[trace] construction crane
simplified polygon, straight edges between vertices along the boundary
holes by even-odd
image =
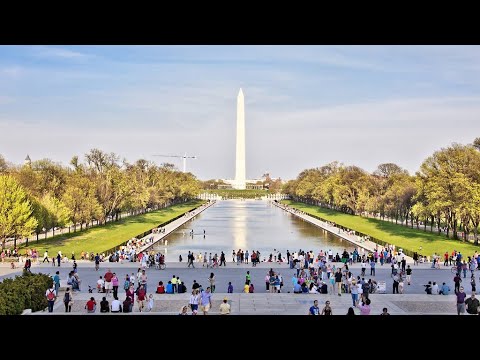
[[[155,154],[152,156],[161,157],[168,157],[183,158],[183,171],[185,174],[186,170],[186,163],[187,159],[196,159],[196,156],[187,156],[186,152],[184,155],[161,155]]]

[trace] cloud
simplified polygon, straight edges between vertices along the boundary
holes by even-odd
[[[14,66],[6,66],[2,68],[0,68],[0,74],[5,75],[9,77],[15,78],[18,77],[24,73],[24,68],[20,66],[16,65],[12,65]]]
[[[456,128],[461,127],[476,128],[480,117],[480,97],[469,96],[463,97],[414,98],[414,99],[405,98],[347,104],[309,109],[293,109],[289,111],[273,112],[260,111],[255,115],[262,126],[268,127],[269,123],[261,119],[274,118],[276,127],[280,129],[288,128],[293,124],[306,131],[310,128],[331,128],[336,129],[359,128],[368,129],[372,131],[383,128],[389,129],[396,128],[409,128],[419,130],[429,129],[433,127],[442,128]]]
[[[466,97],[424,98],[412,99],[407,98],[330,106],[300,110],[278,111],[274,108],[257,110],[246,107],[247,177],[256,177],[268,169],[273,177],[294,178],[304,169],[323,165],[334,160],[359,166],[371,172],[382,162],[394,162],[414,173],[424,159],[440,148],[450,146],[452,142],[471,143],[480,128],[477,120],[480,116],[480,98]],[[122,110],[120,115],[107,122],[98,117],[93,126],[84,122],[80,114],[72,123],[61,122],[62,116],[56,115],[53,131],[50,125],[52,117],[46,117],[32,124],[17,117],[0,117],[0,151],[11,161],[20,163],[27,152],[36,158],[47,157],[66,164],[73,155],[82,155],[95,146],[107,152],[113,151],[132,161],[141,157],[160,163],[160,159],[151,156],[164,153],[197,155],[197,159],[188,163],[189,169],[202,179],[232,177],[234,173],[235,145],[235,94],[228,95],[231,99],[220,109],[208,106],[206,112],[201,104],[192,105],[193,109],[175,114],[186,103],[174,97],[163,100],[170,104],[172,114],[158,117],[152,116],[155,121],[148,121],[137,112],[128,113]],[[209,99],[214,93],[206,92],[204,96]],[[195,109],[202,114],[195,116]]]
[[[0,105],[5,105],[11,103],[12,103],[16,100],[12,97],[8,96],[4,96],[0,95]]]
[[[30,49],[32,49],[32,54],[37,57],[44,58],[50,58],[71,59],[85,59],[91,57],[92,55],[64,48],[49,46],[34,46]]]
[[[7,48],[0,58],[0,95],[0,116],[0,149],[12,162],[21,163],[27,151],[35,158],[47,157],[67,163],[73,154],[82,155],[92,147],[115,152],[131,160],[157,153],[192,154],[199,157],[187,165],[201,178],[228,178],[234,174],[236,97],[241,86],[245,92],[247,144],[247,177],[255,177],[268,169],[274,177],[291,178],[307,167],[319,166],[334,160],[357,165],[371,172],[380,162],[395,162],[412,172],[434,151],[453,142],[469,143],[479,131],[480,103],[480,81],[479,47],[375,46],[223,46],[74,47],[43,46],[24,49],[15,53]],[[84,61],[94,56],[95,62]],[[18,53],[28,60],[18,59]]]

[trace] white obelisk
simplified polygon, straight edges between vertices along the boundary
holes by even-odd
[[[245,153],[245,120],[244,101],[244,97],[242,89],[240,88],[237,98],[237,117],[236,150],[236,163],[235,182],[234,189],[246,189],[246,176]]]

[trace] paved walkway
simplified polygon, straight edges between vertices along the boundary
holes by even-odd
[[[226,296],[231,307],[231,315],[306,315],[314,300],[318,300],[320,309],[322,309],[326,300],[330,301],[333,311],[333,315],[345,315],[353,303],[350,294],[337,295],[280,293],[281,294],[259,293],[248,294],[240,293],[229,294],[225,293],[213,293],[212,298],[212,306],[210,314],[219,314],[219,307]],[[421,294],[415,295],[371,294],[371,315],[379,315],[385,306],[391,315],[456,315],[456,295],[450,295],[425,295]],[[151,314],[164,315],[177,315],[181,306],[189,304],[190,292],[182,294],[154,294],[154,306]],[[86,314],[85,305],[92,295],[97,303],[97,315],[106,315],[99,312],[100,302],[105,294],[75,293],[74,298],[74,304],[72,308],[72,314]],[[65,309],[62,301],[63,292],[56,302],[54,308],[54,314],[65,314]],[[134,314],[150,314],[146,312],[140,313],[138,309],[138,304],[134,304]],[[38,315],[49,314],[46,310],[33,314]],[[119,300],[124,301],[123,289],[120,298]],[[111,295],[107,299],[110,304],[113,299]],[[359,315],[359,309],[355,308],[355,313]]]
[[[155,304],[152,314],[176,314],[181,306],[188,304],[192,284],[194,279],[206,288],[210,273],[215,272],[217,292],[213,293],[213,306],[211,314],[217,314],[222,300],[226,295],[232,307],[232,314],[239,315],[263,314],[268,315],[284,314],[299,315],[306,314],[314,299],[318,299],[322,308],[327,299],[330,300],[335,316],[345,314],[352,304],[351,295],[297,294],[292,293],[291,277],[295,271],[286,264],[263,262],[254,267],[249,264],[236,264],[227,261],[227,266],[213,269],[204,267],[197,263],[195,268],[188,268],[185,262],[168,262],[166,270],[147,269],[148,281],[148,293],[153,292],[160,280],[166,283],[175,273],[185,284],[188,292],[184,294],[154,294]],[[413,268],[412,285],[405,287],[405,294],[392,294],[391,270],[388,266],[378,267],[374,278],[378,281],[386,281],[386,294],[371,294],[372,314],[379,314],[386,306],[391,314],[405,315],[412,314],[456,314],[455,295],[425,295],[423,284],[430,280],[440,283],[445,280],[454,293],[453,275],[448,266],[440,269],[432,269],[430,264],[420,264]],[[86,290],[90,284],[94,289],[99,275],[103,275],[108,267],[118,274],[122,284],[126,273],[136,273],[139,263],[101,263],[99,272],[95,272],[93,262],[79,262],[78,270],[82,280],[82,291],[73,293],[75,302],[72,314],[85,314],[84,306],[92,295],[98,303],[105,294],[94,293],[90,294]],[[285,285],[281,294],[266,293],[264,278],[270,267],[283,275]],[[32,271],[53,274],[58,268],[62,280],[66,278],[67,274],[71,269],[70,264],[57,268],[45,263],[32,267]],[[256,290],[254,294],[245,294],[240,292],[244,282],[246,271],[249,271]],[[61,289],[59,299],[55,306],[54,314],[64,314],[62,299],[64,293]],[[352,273],[357,276],[360,271],[360,263],[350,266]],[[19,274],[18,269],[14,275],[8,268],[2,267],[0,272],[9,271],[2,278]],[[233,283],[234,293],[226,294],[226,288],[229,281]],[[462,284],[469,296],[471,292],[468,278]],[[125,291],[119,288],[119,299],[123,302]],[[367,268],[366,280],[371,277]],[[36,314],[48,314],[48,312],[40,312]],[[480,273],[476,271],[477,279]],[[138,314],[137,307],[134,313]]]
[[[357,246],[365,249],[373,253],[378,247],[381,248],[381,246],[374,242],[368,240],[366,241],[359,241],[357,235],[350,235],[346,233],[342,230],[338,228],[327,223],[317,219],[309,215],[299,211],[293,208],[287,207],[279,202],[271,201],[274,205],[312,224],[322,228],[339,237],[352,243]],[[403,255],[408,263],[413,264],[413,258],[406,255]]]

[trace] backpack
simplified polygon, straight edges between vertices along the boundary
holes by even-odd
[[[53,301],[55,299],[55,295],[54,291],[50,290],[49,289],[49,293],[47,295],[47,300],[49,301]]]

